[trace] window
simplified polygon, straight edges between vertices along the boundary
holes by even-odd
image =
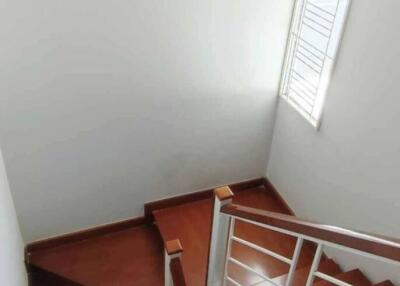
[[[350,3],[350,0],[297,0],[295,4],[290,31],[280,93],[283,97],[306,118],[314,127],[318,128],[320,123],[325,96],[328,87],[345,22]]]

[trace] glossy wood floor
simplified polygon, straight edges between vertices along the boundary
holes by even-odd
[[[163,279],[164,272],[163,263],[163,246],[158,231],[155,226],[146,226],[147,225],[89,239],[81,242],[69,244],[59,247],[32,254],[31,261],[38,266],[86,286],[162,286],[164,282]],[[43,286],[37,284],[33,286]]]
[[[211,225],[211,216],[212,200],[203,200],[194,203],[190,203],[167,209],[160,210],[154,212],[155,219],[164,241],[179,238],[184,249],[183,256],[183,265],[188,285],[193,286],[205,286],[209,236]],[[294,250],[296,240],[289,236],[281,234],[239,221],[236,221],[235,235],[290,258]],[[287,264],[268,256],[262,254],[252,249],[237,243],[233,243],[232,256],[252,267],[257,269],[268,277],[277,277],[288,272]],[[234,198],[234,203],[266,210],[289,214],[289,210],[281,202],[274,193],[262,187],[252,189],[238,193]],[[229,267],[230,276],[243,285],[252,285],[263,281],[259,277],[231,263]],[[314,249],[307,244],[303,249],[299,267],[311,264]]]
[[[86,240],[32,253],[30,259],[31,264],[58,276],[50,277],[39,272],[31,276],[30,286],[164,286],[163,241],[180,238],[184,251],[182,258],[184,273],[188,286],[205,286],[211,220],[212,200],[206,199],[155,211],[153,213],[156,225],[145,225],[91,238]],[[234,235],[287,257],[291,259],[297,241],[292,237],[236,220]],[[278,285],[286,285],[288,266],[280,261],[237,243],[232,243],[232,256],[274,280]],[[234,198],[234,203],[275,212],[290,214],[288,209],[277,196],[276,193],[262,186],[237,193]],[[320,271],[356,286],[367,286],[372,285],[359,269],[343,272],[333,260],[323,258],[319,270]],[[301,256],[294,280],[294,286],[305,286],[315,249],[313,244],[306,243],[303,247]],[[271,286],[272,284],[234,264],[228,264],[228,275],[244,286]],[[320,286],[333,285],[316,278],[314,285]],[[394,285],[387,281],[378,285],[387,286]],[[69,282],[61,279],[68,278]]]

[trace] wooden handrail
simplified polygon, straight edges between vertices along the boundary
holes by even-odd
[[[175,286],[186,286],[186,283],[182,265],[181,258],[182,257],[177,257],[170,260],[170,267],[173,284]]]
[[[389,259],[397,261],[400,261],[400,240],[386,237],[373,235],[365,233],[327,225],[320,224],[299,219],[293,216],[267,211],[252,208],[234,204],[228,204],[221,207],[221,212],[229,215],[267,225],[311,238],[336,244]]]

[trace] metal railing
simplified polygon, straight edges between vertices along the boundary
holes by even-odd
[[[325,273],[318,271],[325,247],[329,247],[342,250],[353,254],[375,259],[400,266],[400,240],[382,237],[336,227],[319,224],[301,220],[295,217],[241,206],[232,204],[233,194],[227,186],[215,190],[215,195],[211,237],[207,281],[207,286],[225,285],[229,281],[232,285],[243,286],[228,274],[228,264],[232,263],[261,278],[264,282],[268,282],[272,285],[281,286],[273,279],[232,256],[232,242],[241,244],[265,255],[272,257],[289,265],[285,286],[292,285],[295,272],[297,268],[303,244],[306,241],[312,242],[317,246],[307,281],[306,286],[312,286],[316,277],[340,286],[349,286],[349,284]],[[234,231],[236,221],[241,221],[273,231],[291,236],[297,240],[292,257],[286,257],[269,249],[260,246],[242,238],[236,237]]]

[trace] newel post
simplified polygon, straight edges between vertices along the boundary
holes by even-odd
[[[225,261],[228,241],[228,237],[230,222],[230,217],[221,213],[220,211],[221,207],[232,202],[233,193],[229,187],[225,186],[214,190],[214,203],[212,217],[212,222],[210,242],[209,253],[207,276],[207,286],[219,286],[223,284],[223,280]]]
[[[182,246],[178,238],[174,240],[166,241],[165,245],[164,266],[165,271],[164,278],[164,285],[167,286],[173,286],[172,275],[171,276],[170,264],[171,260],[177,257],[181,257],[183,250]]]

